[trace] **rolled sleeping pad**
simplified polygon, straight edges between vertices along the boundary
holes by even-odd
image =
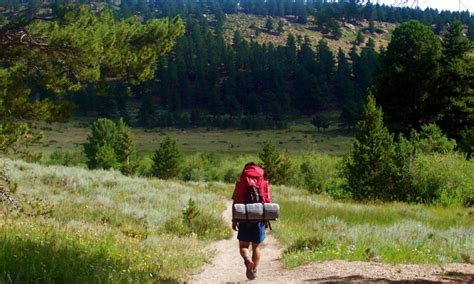
[[[251,204],[234,204],[232,214],[233,220],[238,221],[262,221],[275,220],[279,217],[280,209],[278,204],[274,203],[253,203]]]

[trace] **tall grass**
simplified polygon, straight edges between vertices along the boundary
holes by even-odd
[[[429,202],[445,206],[472,206],[474,202],[474,161],[466,160],[464,156],[456,153],[438,154],[424,154],[420,153],[404,167],[398,188],[401,196],[407,196],[410,202],[425,203]],[[289,162],[286,166],[287,174],[286,185],[303,188],[313,193],[319,194],[323,193],[337,199],[350,199],[351,195],[347,181],[341,172],[342,159],[339,157],[318,153],[303,155],[287,154],[285,156]],[[244,164],[250,161],[259,162],[258,155],[221,153],[198,153],[187,154],[182,158],[181,170],[178,176],[178,180],[189,181],[220,181],[232,183],[237,180]],[[68,152],[56,151],[43,161],[47,164],[74,165],[83,165],[83,157],[77,152]],[[150,176],[153,162],[150,156],[144,155],[139,159],[137,172],[138,176]]]
[[[378,261],[390,263],[435,263],[472,261],[474,256],[474,220],[470,209],[453,207],[449,208],[420,205],[411,205],[402,203],[364,204],[337,202],[322,196],[311,195],[297,189],[286,187],[274,188],[275,201],[280,204],[282,212],[282,219],[273,226],[278,237],[288,247],[283,256],[284,263],[290,267],[312,261],[331,259],[339,259],[373,261]]]
[[[224,208],[223,199],[218,195],[208,191],[208,185],[191,186],[180,182],[170,182],[154,179],[132,178],[126,177],[115,171],[89,171],[84,169],[55,166],[48,167],[5,159],[1,161],[12,181],[19,185],[14,197],[21,202],[26,211],[20,212],[0,210],[0,282],[9,281],[27,282],[31,281],[76,283],[93,282],[153,282],[165,280],[180,280],[202,264],[210,255],[202,248],[211,240],[231,237],[230,229],[221,220],[220,214]],[[171,221],[181,221],[182,211],[191,197],[195,201],[203,215],[195,219],[196,223],[213,222],[205,231],[189,230],[179,235],[165,225]],[[44,206],[53,209],[45,213],[27,204],[35,200],[36,207]],[[223,184],[215,184],[217,188],[228,186]]]

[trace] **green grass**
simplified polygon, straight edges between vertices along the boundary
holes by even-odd
[[[23,212],[0,210],[0,282],[16,281],[29,282],[38,279],[42,282],[130,282],[181,281],[203,264],[210,254],[202,249],[211,241],[232,236],[228,224],[223,224],[220,215],[224,207],[223,199],[230,199],[235,182],[245,162],[258,160],[256,154],[188,153],[182,175],[185,182],[122,176],[119,172],[57,166],[48,166],[4,159],[0,160],[0,165],[18,186],[13,196],[22,203]],[[307,262],[332,259],[375,261],[390,263],[425,263],[472,262],[474,247],[474,209],[468,205],[473,201],[474,163],[457,154],[441,155],[420,155],[413,165],[413,180],[418,182],[413,186],[439,191],[439,200],[430,206],[399,203],[375,203],[367,204],[335,201],[328,196],[345,198],[342,188],[344,180],[336,174],[342,158],[323,154],[300,155],[291,154],[293,187],[273,186],[274,201],[281,205],[282,218],[272,226],[276,235],[287,249],[282,258],[285,265],[291,267]],[[65,160],[82,160],[73,155]]]
[[[180,281],[203,264],[210,254],[203,249],[209,241],[231,237],[230,227],[222,221],[220,215],[224,207],[223,198],[208,190],[209,184],[188,184],[163,180],[124,177],[120,173],[111,171],[89,171],[84,169],[55,166],[47,167],[20,161],[0,160],[12,180],[19,185],[14,197],[22,203],[23,212],[7,211],[0,209],[0,282],[12,280],[22,282],[32,281],[69,283],[100,282],[152,282],[166,280]],[[199,226],[188,225],[183,222],[182,213],[190,198],[196,201],[201,214],[191,221]],[[167,226],[170,221],[184,229],[180,234]],[[217,183],[216,188],[229,186]]]
[[[369,261],[377,261],[389,263],[435,263],[460,262],[473,259],[474,243],[474,221],[472,208],[460,208],[452,207],[448,208],[398,203],[374,204],[364,204],[337,202],[321,196],[312,195],[293,188],[283,187],[274,190],[275,201],[281,205],[282,219],[274,225],[275,232],[279,239],[288,247],[283,256],[283,261],[286,266],[291,267],[313,261],[332,259],[339,259]]]
[[[150,154],[154,152],[167,134],[177,141],[180,149],[186,153],[205,152],[213,152],[231,154],[254,154],[260,152],[263,142],[271,139],[281,151],[286,150],[293,154],[313,152],[320,152],[335,155],[344,155],[354,138],[343,130],[336,127],[330,128],[326,131],[318,132],[309,122],[293,124],[287,130],[263,130],[259,131],[231,130],[183,129],[172,128],[147,130],[140,128],[132,129],[139,152],[145,154]],[[44,140],[32,147],[33,151],[49,154],[59,149],[64,150],[82,150],[81,144],[85,143],[87,136],[90,132],[90,128],[83,128],[76,122],[48,124],[48,128],[43,128]],[[57,141],[51,144],[46,141]],[[43,127],[37,126],[38,131]],[[49,144],[47,148],[42,147]]]

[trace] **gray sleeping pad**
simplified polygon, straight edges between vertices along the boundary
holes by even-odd
[[[280,209],[278,204],[274,203],[253,203],[251,204],[234,204],[233,209],[233,220],[238,221],[251,221],[274,220],[279,218]]]

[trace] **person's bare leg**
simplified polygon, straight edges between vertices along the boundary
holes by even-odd
[[[258,266],[260,259],[261,254],[260,251],[260,247],[258,243],[252,243],[252,260],[254,263],[256,268]]]
[[[239,241],[240,254],[244,260],[246,259],[250,260],[250,252],[249,250],[250,242],[243,241]]]
[[[250,247],[250,242],[240,241],[239,240],[240,253],[244,260],[245,265],[246,269],[246,274],[247,278],[251,280],[255,279],[254,269],[255,265],[250,256],[249,245]]]

